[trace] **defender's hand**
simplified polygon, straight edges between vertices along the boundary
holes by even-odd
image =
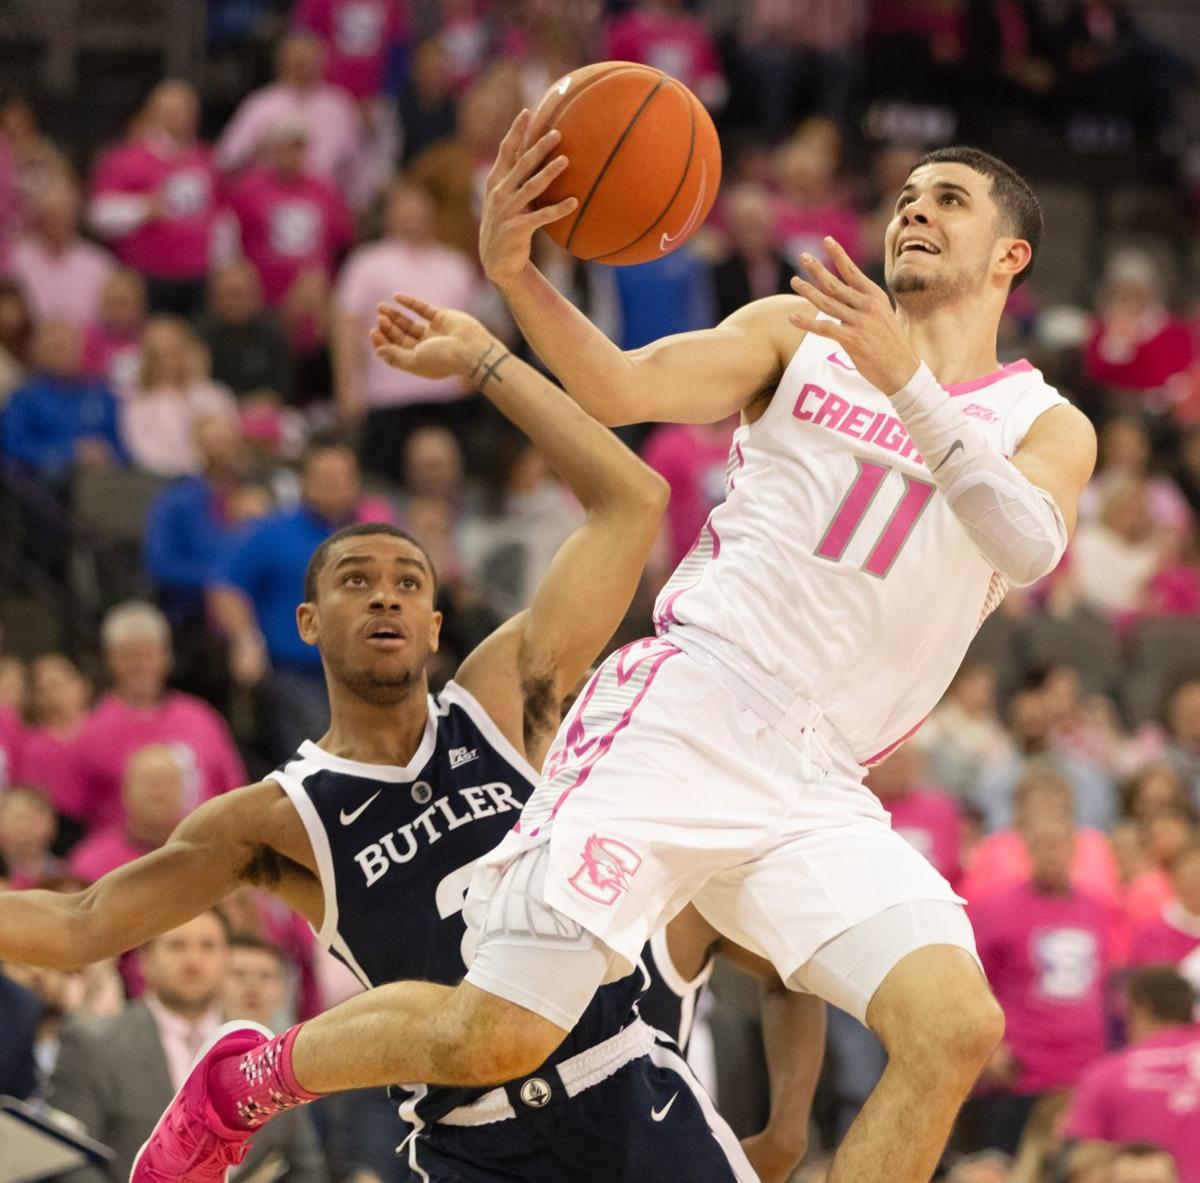
[[[573,197],[541,209],[531,209],[531,204],[567,166],[566,158],[560,155],[547,162],[546,158],[561,138],[559,131],[551,130],[529,147],[524,146],[532,116],[528,110],[522,110],[504,138],[486,182],[480,233],[480,255],[486,276],[499,288],[519,276],[529,266],[532,237],[538,228],[558,220],[573,211],[578,203]]]
[[[909,383],[920,364],[920,359],[909,342],[885,291],[866,276],[832,237],[826,237],[823,242],[840,275],[836,276],[810,254],[801,254],[801,261],[814,281],[793,278],[791,285],[795,292],[809,301],[815,309],[837,320],[818,320],[815,314],[802,313],[789,317],[791,322],[805,331],[833,340],[843,348],[864,378],[889,397]]]
[[[387,364],[425,378],[468,377],[491,336],[480,322],[468,314],[455,310],[437,308],[409,295],[398,293],[393,297],[399,307],[379,304],[377,325],[370,334],[377,356]]]

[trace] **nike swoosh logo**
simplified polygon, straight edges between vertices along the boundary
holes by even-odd
[[[707,159],[701,159],[701,173],[698,191],[693,207],[680,230],[673,235],[663,233],[660,240],[660,252],[666,252],[690,232],[698,218],[705,199],[707,186]]]
[[[931,472],[936,473],[954,454],[958,450],[966,450],[961,439],[956,439],[942,460]]]
[[[651,1113],[651,1117],[654,1122],[660,1122],[664,1120],[678,1096],[678,1091],[667,1103],[661,1110],[652,1109]]]
[[[340,821],[343,826],[348,826],[357,820],[383,791],[379,790],[356,809],[349,813],[343,809],[340,813]]]
[[[828,356],[827,361],[851,372],[857,372],[856,368],[840,359],[835,351]]]
[[[572,82],[572,76],[567,76],[554,88],[560,96],[565,95]]]

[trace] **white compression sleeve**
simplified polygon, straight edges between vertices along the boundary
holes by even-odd
[[[1061,512],[1051,496],[1028,480],[988,439],[980,427],[959,412],[927,366],[922,364],[908,384],[891,397],[892,404],[950,507],[986,560],[1014,586],[1027,586],[1054,570],[1066,549],[1067,531]]]

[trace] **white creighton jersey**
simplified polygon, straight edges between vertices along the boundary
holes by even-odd
[[[1007,590],[953,515],[886,396],[861,377],[836,343],[809,333],[793,356],[764,415],[735,432],[724,503],[714,510],[695,544],[659,596],[655,620],[661,634],[680,624],[700,628],[743,651],[757,665],[818,706],[860,763],[872,763],[916,729],[943,694],[977,629]],[[1039,415],[1066,401],[1024,360],[977,381],[947,388],[957,407],[1010,457]]]

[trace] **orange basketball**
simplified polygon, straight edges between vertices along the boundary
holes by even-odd
[[[538,205],[550,205],[574,195],[580,203],[571,214],[544,228],[554,241],[581,259],[619,265],[640,263],[659,258],[681,245],[700,227],[710,210],[720,184],[721,158],[717,132],[705,108],[683,84],[654,68],[620,61],[600,63],[575,70],[551,86],[533,114],[529,142],[555,127],[563,137],[553,153],[567,156],[569,164],[539,199]]]

